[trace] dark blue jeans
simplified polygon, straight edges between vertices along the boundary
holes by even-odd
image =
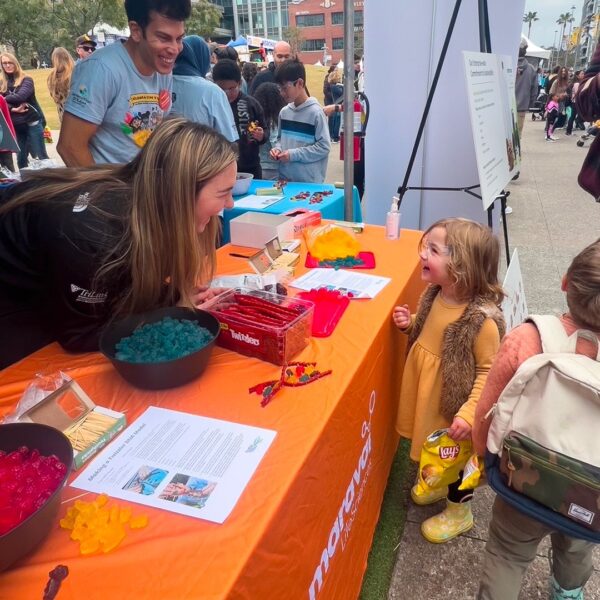
[[[328,122],[330,137],[332,141],[339,141],[339,135],[341,123],[341,113],[336,113],[331,114],[328,118]]]
[[[28,163],[28,154],[30,153],[34,158],[43,159],[48,159],[43,136],[43,127],[40,121],[33,125],[26,124],[15,126],[17,140],[20,150],[17,157],[17,162],[19,169],[27,167]]]

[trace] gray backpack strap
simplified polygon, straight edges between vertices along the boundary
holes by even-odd
[[[558,353],[570,351],[570,340],[559,318],[553,315],[530,315],[527,320],[533,322],[539,331],[542,345],[542,349],[544,353]]]

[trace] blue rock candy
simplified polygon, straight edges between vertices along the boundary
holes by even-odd
[[[166,317],[160,321],[138,327],[130,336],[122,338],[116,345],[116,359],[136,363],[145,363],[160,362],[180,358],[196,351],[211,342],[214,336],[207,329],[200,326],[194,321],[183,319],[174,319],[170,317]]]

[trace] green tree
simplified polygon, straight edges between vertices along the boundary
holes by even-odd
[[[287,41],[290,45],[293,53],[295,56],[301,49],[302,43],[304,39],[303,31],[297,27],[289,27],[284,30],[283,35],[283,39]]]
[[[0,43],[10,46],[25,69],[30,67],[25,53],[31,52],[31,41],[36,39],[42,35],[41,24],[48,23],[49,13],[47,6],[43,0],[0,0]]]
[[[206,0],[200,0],[192,5],[192,12],[190,18],[186,23],[186,33],[198,35],[201,37],[208,38],[214,34],[214,30],[220,25],[222,16],[222,9]]]
[[[93,29],[97,24],[102,22],[121,28],[126,25],[126,17],[122,0],[64,0],[60,2],[52,2],[54,17],[57,29],[63,30],[67,37],[73,39]]]
[[[565,29],[567,24],[569,23],[572,16],[570,12],[566,12],[568,13],[561,14],[557,20],[556,23],[561,26],[561,34],[559,40],[559,48],[562,50]]]
[[[531,12],[531,11],[525,14],[524,13],[523,22],[529,23],[528,24],[528,32],[527,37],[529,38],[530,37],[530,33],[533,22],[539,20],[537,16],[537,12]]]

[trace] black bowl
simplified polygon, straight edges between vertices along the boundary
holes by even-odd
[[[55,523],[60,504],[62,490],[66,482],[72,467],[73,455],[73,449],[68,439],[61,431],[46,425],[34,423],[12,423],[0,425],[0,450],[11,452],[22,446],[39,450],[40,454],[47,456],[54,454],[66,465],[67,469],[65,476],[56,490],[43,505],[15,528],[0,536],[0,572],[6,569],[16,561],[35,549],[47,535]]]
[[[211,355],[215,340],[220,330],[219,322],[214,316],[205,311],[179,307],[167,307],[144,313],[130,316],[119,321],[109,324],[100,338],[100,350],[112,363],[123,378],[135,387],[151,390],[158,390],[171,388],[186,384],[201,375],[207,365]],[[213,338],[208,344],[194,352],[180,358],[158,362],[136,363],[121,360],[116,358],[116,345],[122,338],[130,336],[137,327],[162,320],[166,317],[194,321],[211,332]]]

